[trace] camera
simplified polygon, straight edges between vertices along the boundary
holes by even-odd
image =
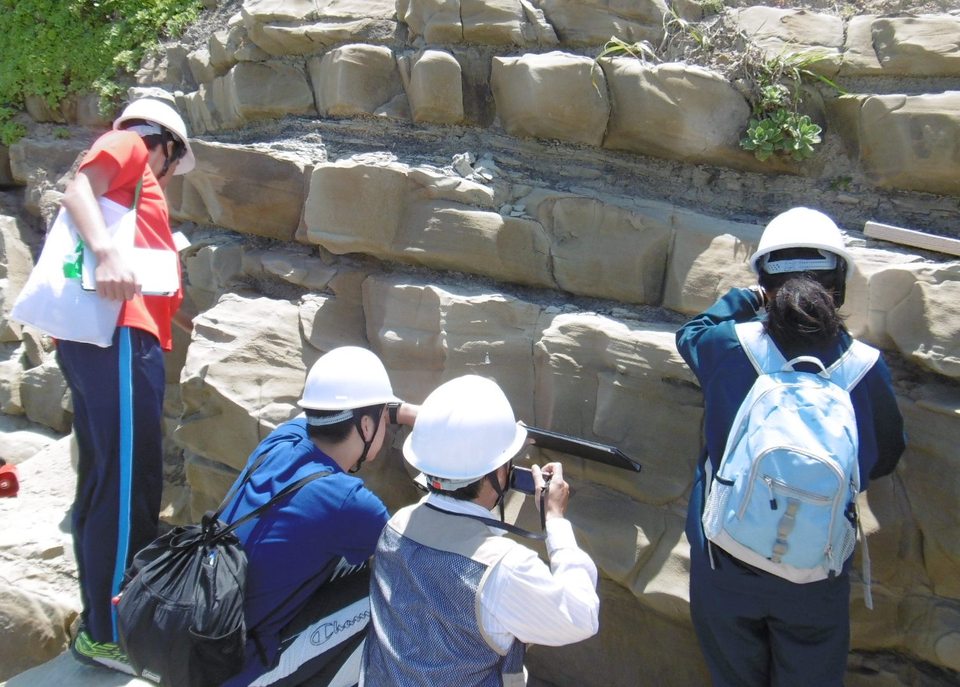
[[[509,480],[509,484],[510,488],[525,494],[533,495],[536,489],[531,469],[521,467],[513,466],[510,473]]]

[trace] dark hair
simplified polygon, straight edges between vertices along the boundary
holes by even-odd
[[[785,281],[771,291],[771,287],[761,282],[768,294],[767,317],[763,326],[775,341],[820,344],[833,340],[840,332],[845,332],[846,328],[834,302],[833,289],[822,283],[810,273],[793,273],[776,277],[786,277]],[[834,274],[825,271],[824,275]]]
[[[348,437],[352,429],[362,417],[368,416],[375,420],[382,411],[385,404],[377,404],[370,406],[354,409],[352,416],[337,423],[326,425],[314,425],[309,423],[309,418],[323,418],[341,414],[342,410],[320,410],[306,409],[305,413],[308,419],[307,428],[308,436],[312,439],[334,442],[334,443],[342,441]]]
[[[430,492],[450,497],[455,499],[469,501],[474,499],[479,496],[483,481],[487,478],[487,474],[472,483],[454,490],[437,489],[430,484],[428,479],[428,489]]]
[[[172,142],[173,148],[167,162],[164,167],[164,174],[169,165],[186,156],[186,145],[179,137],[167,128],[155,122],[148,121],[143,119],[130,119],[119,124],[119,129],[127,129],[134,126],[143,125],[156,126],[160,128],[161,133],[157,134],[149,134],[141,137],[146,145],[147,149],[151,151],[157,147],[162,145],[165,153],[166,149],[166,143]]]

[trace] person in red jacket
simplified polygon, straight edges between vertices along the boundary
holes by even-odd
[[[112,342],[108,347],[63,340],[57,342],[57,359],[71,392],[74,412],[73,430],[79,450],[76,495],[72,511],[72,527],[82,603],[82,627],[72,647],[79,658],[133,673],[118,645],[112,599],[117,593],[132,555],[156,537],[162,487],[162,413],[165,378],[163,352],[172,349],[172,323],[182,300],[182,288],[170,295],[142,295],[137,277],[109,235],[102,208],[114,203],[122,208],[136,207],[135,246],[175,251],[164,188],[172,175],[187,173],[196,165],[184,122],[174,108],[161,100],[145,98],[130,103],[114,123],[113,130],[99,137],[85,156],[74,179],[67,186],[62,203],[72,217],[85,247],[96,256],[96,287],[99,297],[123,301]]]

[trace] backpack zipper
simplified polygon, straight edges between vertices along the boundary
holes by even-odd
[[[763,475],[761,478],[767,485],[770,495],[770,504],[772,510],[777,510],[776,491],[783,492],[794,495],[802,500],[818,504],[822,504],[831,502],[831,497],[794,487],[784,482],[769,475]]]
[[[738,519],[743,519],[747,507],[752,497],[752,492],[757,478],[761,460],[769,453],[776,450],[787,450],[808,457],[829,467],[836,476],[838,484],[844,484],[844,475],[838,466],[829,459],[807,451],[788,446],[775,446],[769,448],[754,459],[748,478],[747,490],[737,514]],[[828,534],[828,541],[832,537],[833,523],[832,517]],[[834,507],[838,501],[839,495],[833,499]]]

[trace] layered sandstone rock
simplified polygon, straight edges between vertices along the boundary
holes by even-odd
[[[645,466],[638,475],[561,454],[531,451],[530,460],[561,460],[575,491],[568,511],[579,539],[601,569],[602,627],[598,637],[566,649],[535,648],[527,661],[532,675],[559,685],[633,685],[641,674],[654,684],[702,684],[707,678],[689,619],[685,511],[701,440],[702,396],[674,347],[676,327],[730,289],[755,281],[748,262],[768,217],[793,204],[822,207],[839,218],[857,266],[849,281],[844,311],[851,333],[885,349],[909,437],[909,448],[894,476],[874,482],[860,504],[872,554],[876,612],[863,609],[861,585],[853,584],[850,684],[928,685],[935,671],[959,670],[955,437],[960,436],[958,259],[869,240],[859,230],[864,220],[884,213],[915,218],[951,234],[956,213],[956,93],[939,86],[957,74],[954,16],[841,17],[784,8],[740,8],[723,15],[768,54],[817,51],[816,70],[833,78],[857,77],[857,92],[837,98],[826,88],[813,101],[828,151],[810,163],[762,165],[737,146],[751,111],[737,84],[698,66],[593,57],[613,34],[626,41],[660,40],[669,11],[664,3],[603,0],[344,0],[245,0],[238,15],[193,45],[167,45],[162,59],[144,62],[139,80],[171,89],[193,132],[197,169],[168,186],[172,218],[194,244],[182,254],[187,300],[202,313],[167,359],[168,480],[163,513],[168,523],[194,520],[219,502],[257,442],[278,424],[295,415],[306,369],[323,353],[344,344],[369,346],[383,358],[399,395],[417,403],[444,380],[470,372],[496,378],[524,422],[616,445]],[[0,506],[13,519],[0,543],[0,591],[17,634],[0,664],[19,670],[65,649],[76,593],[64,516],[71,487],[57,486],[57,504],[34,502],[43,484],[71,476],[64,442],[71,406],[48,339],[5,318],[59,201],[65,177],[96,132],[75,127],[66,141],[34,132],[9,148],[10,176],[22,213],[4,206],[0,222],[0,413],[0,456],[20,464],[25,492]],[[398,431],[362,474],[392,510],[418,499],[399,451],[404,435]],[[104,675],[61,659],[19,684],[103,684]],[[508,504],[522,526],[539,526],[530,503]],[[89,123],[78,107],[37,116]],[[25,566],[44,571],[18,587]]]

